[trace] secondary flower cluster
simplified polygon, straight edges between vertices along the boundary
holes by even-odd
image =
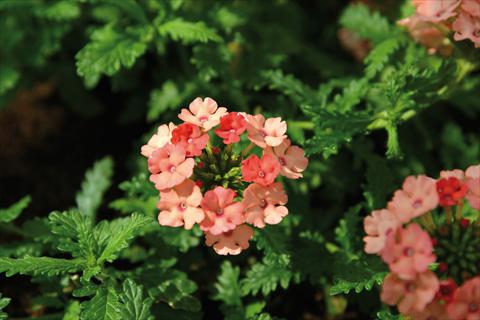
[[[447,33],[454,32],[453,36],[454,40],[458,41],[468,39],[474,43],[475,47],[480,48],[480,0],[412,0],[413,5],[416,7],[416,13],[412,16],[400,21],[400,24],[407,27],[415,40],[429,48],[429,53],[434,53],[438,52],[444,55],[449,55],[452,49],[447,38]]]
[[[275,181],[279,175],[292,179],[299,179],[309,163],[301,147],[293,146],[286,135],[287,123],[279,118],[266,118],[262,115],[252,115],[235,112],[228,112],[226,108],[219,107],[212,98],[196,98],[188,107],[181,110],[179,117],[184,122],[177,126],[173,123],[161,125],[158,130],[141,150],[142,155],[148,158],[148,168],[151,174],[150,178],[160,193],[158,222],[163,226],[191,228],[197,223],[206,236],[206,244],[213,247],[216,252],[221,255],[238,254],[249,246],[249,241],[253,235],[253,230],[249,225],[262,229],[267,224],[278,224],[288,213],[286,205],[288,198],[282,184]],[[242,148],[241,139],[243,134],[250,143],[247,148]]]
[[[389,266],[390,272],[384,279],[381,295],[382,301],[390,305],[396,305],[401,313],[414,319],[448,319],[459,320],[480,319],[480,222],[478,218],[480,207],[480,164],[468,168],[465,172],[461,170],[442,171],[438,180],[423,175],[415,177],[411,176],[406,178],[401,189],[396,191],[385,209],[373,211],[364,221],[364,227],[367,235],[364,239],[366,253],[377,254]]]

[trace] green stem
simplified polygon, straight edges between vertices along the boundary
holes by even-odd
[[[289,126],[297,127],[305,130],[313,130],[314,128],[314,123],[310,121],[288,121],[288,126]]]

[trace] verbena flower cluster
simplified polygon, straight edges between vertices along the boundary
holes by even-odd
[[[444,55],[448,55],[452,52],[452,47],[447,37],[449,33],[453,32],[453,39],[459,41],[469,39],[478,49],[480,46],[480,0],[411,0],[416,8],[416,13],[412,16],[400,21],[400,23],[408,28],[414,39],[428,47],[430,53],[434,53],[438,52]]]
[[[480,207],[480,164],[468,168],[465,172],[461,170],[442,171],[438,180],[423,175],[406,177],[401,190],[396,191],[387,208],[374,211],[364,219],[364,228],[367,235],[364,239],[366,252],[370,254],[378,254],[389,267],[390,271],[383,283],[381,295],[382,301],[390,305],[396,305],[401,313],[414,319],[480,319],[480,226],[478,218]]]
[[[288,198],[282,183],[275,181],[279,175],[292,179],[299,179],[309,163],[300,147],[292,145],[286,134],[287,124],[278,117],[265,119],[263,115],[252,115],[236,112],[228,112],[226,108],[219,107],[212,98],[196,98],[188,107],[181,110],[179,117],[184,122],[178,126],[172,123],[161,125],[141,151],[142,155],[148,158],[148,168],[151,174],[150,178],[160,193],[158,222],[163,226],[191,228],[197,223],[205,234],[207,246],[212,246],[217,253],[222,255],[237,254],[248,247],[254,232],[249,225],[259,228],[264,228],[266,224],[277,224],[289,213],[286,205]],[[251,143],[244,149],[241,140],[243,134]]]

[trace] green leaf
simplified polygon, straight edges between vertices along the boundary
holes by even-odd
[[[340,18],[340,24],[344,27],[358,34],[362,38],[370,40],[375,44],[391,37],[394,30],[390,25],[387,19],[383,17],[377,12],[371,12],[367,6],[362,4],[352,4],[345,9]]]
[[[186,44],[196,42],[201,42],[205,43],[211,41],[217,42],[222,41],[222,38],[217,34],[215,30],[210,28],[206,26],[204,22],[193,22],[185,21],[181,18],[177,18],[164,23],[163,23],[157,27],[159,34],[165,36],[169,36],[175,41],[181,41]]]
[[[366,184],[364,187],[364,195],[367,200],[368,206],[370,210],[378,209],[384,207],[388,196],[392,193],[394,186],[394,180],[391,174],[391,169],[388,165],[387,161],[383,158],[375,155],[367,157],[366,162],[367,166],[366,177]]]
[[[74,19],[80,16],[81,12],[80,8],[78,3],[73,0],[59,0],[47,4],[47,7],[43,8],[43,7],[35,11],[38,16],[44,17],[51,20],[60,21],[66,21]]]
[[[143,287],[138,285],[131,279],[127,279],[123,284],[123,292],[119,295],[119,299],[121,304],[120,309],[120,318],[125,320],[129,319],[142,320],[153,320],[154,318],[150,312],[150,308],[153,302],[152,298],[143,298]]]
[[[397,51],[400,47],[402,43],[399,38],[391,38],[382,42],[370,51],[369,55],[365,58],[366,70],[366,74],[367,78],[372,78],[385,68],[385,66],[388,62],[392,54]]]
[[[119,252],[128,246],[130,241],[146,226],[152,222],[152,219],[136,213],[133,213],[130,217],[119,219],[109,222],[103,221],[98,225],[95,228],[94,232],[99,242],[100,250],[100,254],[97,260],[99,264],[106,261],[111,262],[118,256]]]
[[[15,86],[18,81],[20,77],[20,73],[12,67],[7,65],[0,65],[0,95],[2,95]]]
[[[94,163],[93,167],[86,172],[81,191],[76,196],[76,202],[80,213],[90,217],[94,220],[96,215],[96,211],[101,204],[103,196],[106,191],[110,186],[113,173],[113,162],[110,157],[106,157]]]
[[[40,275],[44,275],[51,276],[56,275],[76,272],[82,269],[85,265],[85,261],[82,259],[75,259],[71,260],[46,257],[35,257],[25,256],[24,258],[18,259],[0,257],[0,273],[5,272],[7,277],[17,274],[37,276]]]
[[[52,212],[49,216],[49,225],[52,233],[59,236],[57,248],[62,251],[70,252],[75,257],[83,257],[89,261],[95,258],[95,253],[98,249],[96,240],[93,236],[92,229],[92,223],[89,217],[81,214],[77,211],[67,211],[65,212]]]
[[[31,196],[25,196],[17,202],[9,207],[9,208],[4,209],[0,209],[0,222],[10,222],[16,219],[29,204],[31,200]]]
[[[352,261],[344,258],[339,258],[334,265],[334,284],[330,289],[330,294],[335,295],[341,293],[348,293],[353,290],[358,293],[364,290],[371,290],[375,284],[381,285],[385,276],[387,275],[387,268],[379,258],[375,256],[362,256],[360,259]]]
[[[377,315],[376,315],[378,320],[401,320],[403,319],[402,315],[397,314],[393,314],[388,310],[382,310],[377,313]]]
[[[177,85],[173,81],[167,80],[163,84],[161,89],[157,89],[152,91],[150,96],[150,100],[148,105],[147,120],[152,121],[157,119],[163,113],[169,109],[178,108],[183,98],[180,94]]]
[[[217,279],[217,281],[215,284],[216,293],[212,298],[215,300],[221,301],[227,305],[232,306],[242,306],[241,295],[241,289],[239,281],[240,269],[238,266],[233,267],[230,261],[224,261],[221,267],[221,272]]]
[[[250,294],[256,295],[257,293],[261,291],[263,295],[267,295],[277,289],[278,285],[285,289],[288,288],[290,282],[294,276],[290,266],[290,259],[288,255],[282,255],[273,259],[268,256],[264,258],[262,262],[255,263],[249,271],[247,271],[246,278],[241,280],[242,292],[243,296]]]
[[[122,319],[120,313],[120,306],[119,298],[114,288],[109,285],[106,287],[100,287],[94,297],[90,300],[86,302],[82,303],[82,310],[80,320],[118,320]]]
[[[65,311],[65,313],[63,317],[63,320],[79,320],[80,318],[81,306],[79,302],[78,301],[74,301],[68,305]]]
[[[359,226],[360,218],[359,213],[362,207],[360,204],[349,209],[345,216],[340,221],[338,226],[335,230],[336,239],[343,251],[346,256],[350,258],[355,256],[359,248]]]
[[[147,46],[147,41],[149,38],[150,30],[146,27],[135,29],[128,29],[121,31],[114,29],[112,25],[108,25],[103,28],[95,30],[92,34],[90,42],[82,49],[77,53],[76,58],[77,73],[84,78],[89,86],[94,86],[103,74],[111,76],[119,72],[122,67],[128,68],[132,67],[138,58],[145,53]]]
[[[10,298],[2,297],[2,295],[0,292],[0,320],[4,320],[8,319],[8,314],[2,311],[10,302],[11,300]]]

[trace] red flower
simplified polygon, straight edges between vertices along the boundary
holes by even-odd
[[[281,169],[281,166],[277,159],[273,155],[269,154],[265,154],[260,160],[257,155],[253,155],[246,159],[242,161],[242,174],[244,181],[249,182],[255,182],[261,185],[266,186],[272,183],[278,175]]]
[[[188,157],[201,155],[202,151],[205,147],[209,139],[208,133],[203,134],[198,126],[189,123],[185,123],[180,125],[172,131],[172,135],[171,142],[176,145],[179,145],[185,148],[187,158]]]
[[[223,138],[223,143],[228,144],[235,143],[240,141],[240,136],[246,129],[246,121],[243,115],[239,113],[235,112],[231,112],[221,118],[220,119],[220,125],[219,129],[216,129],[215,132],[219,137]]]
[[[450,303],[453,299],[454,294],[457,288],[457,285],[453,279],[447,279],[449,280],[444,280],[440,281],[440,287],[437,293],[437,298],[444,300],[446,303]]]
[[[463,199],[466,195],[468,188],[466,184],[465,184],[455,177],[450,177],[448,178],[443,178],[437,181],[436,186],[437,192],[439,196],[439,205],[444,207],[456,205],[459,203],[459,200]]]

